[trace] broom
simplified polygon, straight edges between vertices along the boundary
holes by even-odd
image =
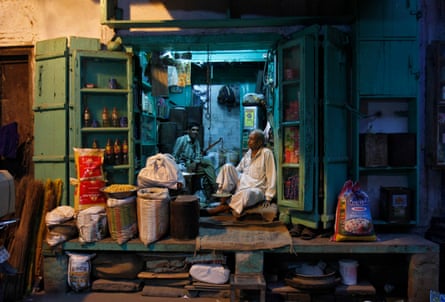
[[[38,232],[36,240],[36,250],[34,264],[35,262],[35,268],[33,277],[35,281],[31,280],[29,281],[34,283],[33,291],[37,288],[38,284],[43,277],[42,269],[43,263],[43,244],[47,229],[45,220],[46,214],[55,208],[60,205],[63,183],[61,179],[57,179],[53,181],[49,179],[45,182],[44,195],[44,202],[42,212],[40,218],[40,223]]]
[[[19,190],[26,188],[26,192],[20,191],[20,194],[25,193],[24,201],[20,217],[20,221],[14,238],[9,249],[10,255],[9,261],[12,266],[16,267],[20,275],[26,274],[29,270],[29,259],[34,249],[36,219],[39,215],[41,211],[41,207],[44,194],[44,188],[42,182],[34,180],[30,177],[22,178],[23,184],[19,185]],[[19,284],[6,284],[5,293],[12,291],[23,294],[25,287],[24,280],[19,280]]]

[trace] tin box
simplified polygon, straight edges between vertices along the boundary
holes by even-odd
[[[380,195],[381,215],[383,219],[389,222],[394,223],[405,223],[409,222],[411,214],[412,193],[411,189],[404,187],[380,187]]]

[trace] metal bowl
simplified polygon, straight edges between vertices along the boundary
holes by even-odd
[[[99,190],[108,198],[120,199],[124,199],[132,196],[136,196],[139,188],[136,186],[130,186],[132,187],[128,190],[122,191],[115,191],[117,192],[110,191],[110,188],[114,185],[109,185],[111,186],[103,187]]]

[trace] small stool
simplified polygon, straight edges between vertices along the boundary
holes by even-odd
[[[230,278],[231,302],[236,302],[236,290],[260,290],[260,302],[266,302],[266,283],[263,274],[259,273],[244,273],[242,274],[232,274]]]

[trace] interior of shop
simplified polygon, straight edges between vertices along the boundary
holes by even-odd
[[[129,10],[143,16],[143,9],[132,10],[125,4],[103,0],[103,25],[116,26],[114,38],[104,45],[99,39],[74,36],[37,41],[35,47],[33,123],[35,127],[33,165],[36,180],[47,180],[46,184],[26,179],[17,186],[19,194],[29,187],[25,206],[39,212],[24,211],[17,234],[23,237],[32,229],[32,217],[51,211],[55,218],[63,213],[65,221],[47,220],[39,226],[39,260],[49,270],[36,269],[34,291],[44,290],[59,294],[68,287],[75,292],[92,291],[136,292],[148,297],[194,295],[222,300],[277,301],[424,301],[431,289],[439,289],[439,246],[419,235],[426,226],[426,189],[434,180],[424,181],[423,142],[424,102],[417,90],[419,75],[416,18],[409,1],[399,4],[357,2],[346,10],[337,0],[331,16],[295,22],[295,16],[246,19],[235,16],[207,23],[216,27],[203,34],[198,29],[176,34],[173,27],[207,25],[205,20],[163,20],[171,30],[147,35],[125,30],[126,26],[159,26],[159,20],[124,21]],[[255,205],[246,205],[243,215],[227,207],[238,191],[224,192],[213,188],[210,197],[206,195],[202,171],[179,164],[176,178],[161,184],[149,176],[165,174],[160,170],[150,174],[154,161],[173,153],[177,138],[197,132],[202,154],[217,175],[227,162],[236,166],[253,145],[248,146],[253,129],[260,129],[266,140],[260,146],[272,154],[276,169],[276,194],[271,200],[265,193]],[[82,284],[70,279],[68,268],[77,256],[84,256],[82,264],[93,269],[82,276],[89,281]],[[11,239],[12,263],[20,272],[29,269],[18,250],[26,251],[25,242]],[[19,274],[6,277],[8,294],[17,295],[15,288],[27,287]],[[236,29],[256,22],[274,29]],[[441,144],[434,144],[435,159],[441,164]],[[104,160],[93,170],[84,168],[102,156]],[[42,192],[43,209],[31,206]],[[438,123],[432,126],[434,137],[440,137]],[[220,216],[211,211],[225,205]],[[382,11],[387,13],[381,22],[376,18]],[[219,7],[216,13],[225,16],[225,8]],[[55,197],[66,210],[55,206]],[[307,2],[305,10],[316,9]]]
[[[216,170],[226,162],[238,163],[243,150],[246,151],[246,137],[251,129],[255,128],[265,130],[268,116],[273,119],[272,111],[274,70],[275,59],[270,50],[219,51],[201,51],[177,52],[173,49],[162,51],[142,51],[138,54],[142,84],[140,105],[142,116],[156,115],[158,122],[157,146],[162,153],[171,153],[176,137],[186,134],[188,122],[197,122],[201,127],[200,138],[201,148],[213,163]],[[143,121],[151,121],[143,118],[141,128],[142,141],[149,143],[153,136],[152,128]],[[167,73],[164,78],[155,65],[159,60]],[[252,111],[255,116],[249,118]],[[157,55],[158,59],[152,57]]]

